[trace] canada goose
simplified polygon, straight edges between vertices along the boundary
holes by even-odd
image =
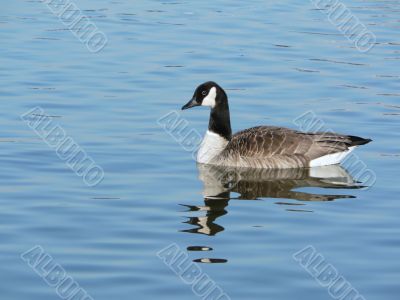
[[[197,106],[210,106],[211,110],[208,129],[197,153],[197,162],[200,163],[226,166],[275,169],[276,168],[288,168],[311,167],[338,164],[357,146],[366,144],[372,140],[355,136],[330,133],[307,133],[281,127],[267,126],[260,126],[251,128],[232,134],[227,94],[217,83],[209,81],[197,87],[192,98],[182,109],[183,110]]]

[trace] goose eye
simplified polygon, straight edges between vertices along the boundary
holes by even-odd
[[[202,95],[205,96],[207,95],[207,91],[205,89],[203,92],[202,90]]]

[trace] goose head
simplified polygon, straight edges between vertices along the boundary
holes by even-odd
[[[225,91],[215,82],[210,81],[202,84],[197,87],[195,91],[191,100],[186,104],[182,108],[182,110],[188,109],[197,106],[207,106],[213,109],[223,104],[227,104],[227,97]]]

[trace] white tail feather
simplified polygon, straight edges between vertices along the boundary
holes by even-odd
[[[358,146],[352,146],[346,151],[325,155],[321,157],[311,160],[309,166],[312,167],[316,167],[329,165],[338,164],[349,154]]]

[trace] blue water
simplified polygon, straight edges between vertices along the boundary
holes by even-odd
[[[326,14],[307,1],[213,1],[76,1],[76,5],[108,38],[108,44],[99,53],[91,53],[41,1],[2,1],[0,16],[0,123],[0,291],[1,299],[59,299],[55,291],[19,255],[38,244],[94,299],[197,299],[192,290],[157,257],[156,253],[174,242],[232,299],[331,299],[326,288],[320,286],[291,256],[308,245],[314,246],[365,299],[398,299],[400,272],[400,203],[399,199],[400,139],[400,58],[399,21],[400,3],[396,1],[343,1],[377,38],[377,43],[369,53],[361,53],[329,21]],[[176,110],[189,128],[204,133],[208,120],[208,109],[178,110],[191,97],[195,86],[207,80],[217,81],[229,94],[233,131],[263,124],[296,127],[293,121],[307,111],[313,111],[328,129],[374,139],[357,151],[358,158],[376,175],[376,182],[364,188],[345,189],[314,182],[279,180],[273,176],[266,182],[249,182],[248,186],[235,186],[226,200],[204,199],[205,187],[192,156],[156,122],[162,116]],[[89,188],[19,116],[34,107],[40,107],[105,171],[103,182]],[[211,247],[212,251],[192,251],[197,246]],[[332,195],[319,200],[309,194]],[[292,190],[309,195],[287,195]]]

